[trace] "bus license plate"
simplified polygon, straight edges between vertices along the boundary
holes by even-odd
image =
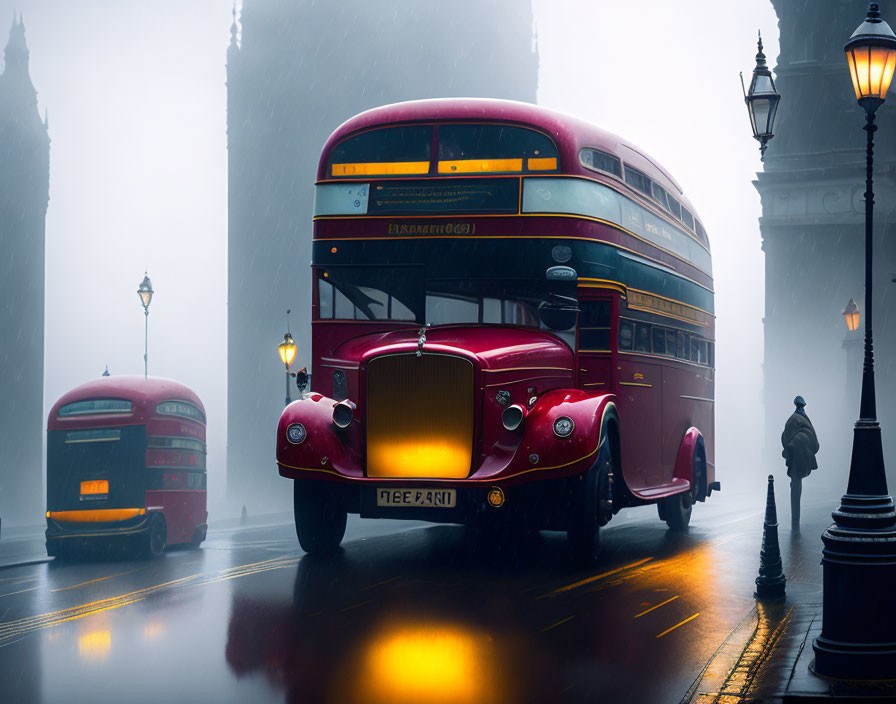
[[[406,506],[415,507],[443,507],[450,508],[456,506],[456,489],[377,489],[377,506],[382,507]]]

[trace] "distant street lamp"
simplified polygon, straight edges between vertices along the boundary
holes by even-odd
[[[873,216],[873,141],[875,112],[883,103],[896,66],[896,35],[880,17],[879,3],[871,1],[865,20],[844,46],[857,99],[866,112],[865,273],[865,337],[860,416],[855,425],[847,491],[833,517],[835,522],[822,534],[824,586],[822,634],[812,643],[815,654],[814,669],[817,674],[835,678],[871,680],[896,678],[896,658],[893,654],[893,625],[896,621],[896,599],[892,593],[896,581],[896,509],[887,489],[880,426],[876,416],[872,328]]]
[[[860,315],[858,307],[853,298],[851,298],[843,312],[843,313],[849,332],[854,332],[858,329],[860,322]]]
[[[770,70],[767,66],[760,33],[758,40],[758,51],[749,90],[744,90],[744,97],[747,107],[754,138],[760,143],[761,156],[763,160],[767,144],[774,137],[774,126],[778,104],[781,96],[776,90],[773,78]],[[742,89],[744,89],[743,76],[741,72]]]
[[[145,369],[145,378],[148,378],[148,309],[151,302],[154,291],[153,291],[150,279],[145,271],[144,279],[140,284],[137,291],[144,309],[145,317],[145,351],[144,355]]]
[[[290,387],[290,381],[291,375],[289,368],[297,353],[297,347],[288,328],[283,340],[278,347],[278,351],[281,361],[285,365],[286,379],[286,392],[285,405],[291,404]],[[291,311],[287,310],[287,326],[289,329],[288,318]]]

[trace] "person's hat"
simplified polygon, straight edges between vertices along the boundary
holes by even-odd
[[[802,396],[797,395],[794,399],[794,403],[796,407],[801,408],[806,406],[806,403]]]

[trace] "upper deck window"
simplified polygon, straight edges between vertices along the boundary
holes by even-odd
[[[367,131],[344,140],[333,148],[328,159],[328,174],[334,178],[368,178],[372,176],[396,176],[428,174],[430,165],[433,130],[431,125],[409,125],[397,127],[388,127]]]
[[[586,168],[593,171],[600,171],[612,174],[621,178],[622,174],[621,167],[621,162],[619,158],[595,149],[584,148],[579,151],[579,159],[581,164]]]
[[[529,129],[515,126],[496,124],[445,124],[439,126],[438,139],[438,174],[445,175],[479,173],[499,173],[544,172],[556,171],[559,165],[557,148],[545,134]]]
[[[692,231],[694,231],[695,226],[693,214],[686,208],[682,206],[681,209],[681,219],[684,224],[688,228]]]
[[[652,196],[650,179],[643,173],[629,166],[626,166],[625,171],[625,179],[627,183],[636,189],[650,196]]]
[[[668,195],[666,191],[660,186],[654,182],[652,184],[652,198],[665,210],[669,210]]]
[[[159,404],[156,409],[157,413],[164,415],[172,415],[190,419],[205,423],[205,415],[198,407],[191,403],[183,401],[166,401]]]
[[[78,401],[67,404],[59,409],[58,414],[61,417],[68,417],[86,415],[119,414],[126,414],[132,412],[132,402],[119,399],[90,399],[88,400]]]
[[[708,241],[706,232],[699,220],[695,220],[696,226],[695,230],[698,237],[703,244],[708,244]]]

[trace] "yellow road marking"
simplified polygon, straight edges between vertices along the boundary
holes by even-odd
[[[365,605],[371,603],[371,601],[367,600],[351,606],[342,609],[342,612],[346,612]]]
[[[649,608],[634,616],[633,618],[638,618],[660,607],[680,597],[677,595],[673,597],[654,606]]]
[[[77,588],[85,585],[94,583],[121,576],[138,571],[138,569],[128,571],[86,581],[67,587],[54,589],[50,592],[57,592]],[[144,568],[137,568],[142,569]]]
[[[653,559],[653,557],[648,557],[625,566],[614,569],[582,580],[559,588],[537,598],[539,599],[549,597],[565,592],[596,581],[617,573],[643,564]]]
[[[298,564],[299,558],[278,558],[229,568],[206,574],[196,574],[137,590],[114,597],[93,601],[73,607],[4,623],[0,623],[0,647],[25,634],[64,622],[77,619],[91,614],[118,608],[140,601],[167,588],[209,584],[252,575],[267,571],[291,567]]]
[[[570,616],[566,618],[559,621],[540,630],[541,633],[548,631],[569,621],[573,619],[575,616]]]
[[[0,598],[7,596],[18,594],[39,589],[39,587],[31,587],[33,588],[29,588],[12,592],[1,594],[0,593]]]
[[[697,618],[701,614],[698,612],[693,615],[677,624],[666,630],[656,636],[657,639],[662,637],[667,634],[683,625]]]

